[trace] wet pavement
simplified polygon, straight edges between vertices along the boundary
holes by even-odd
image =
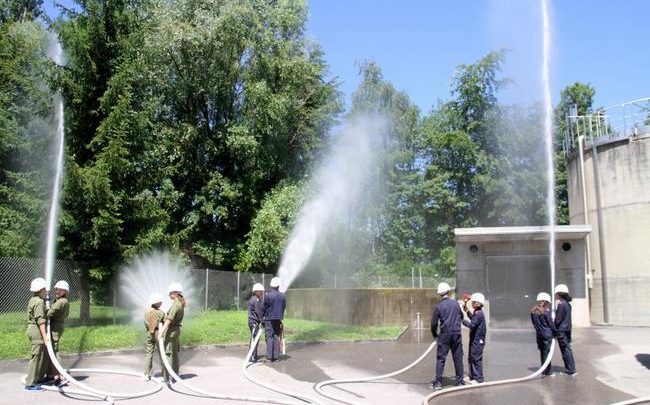
[[[565,376],[560,354],[556,351],[553,361],[554,377],[540,378],[527,382],[448,394],[434,399],[429,403],[458,402],[478,404],[609,404],[650,393],[650,328],[592,328],[574,330],[573,346],[578,372],[576,377]],[[311,344],[289,344],[287,357],[277,363],[264,363],[253,366],[249,372],[260,380],[314,397],[319,397],[323,403],[337,403],[318,396],[313,390],[313,384],[327,379],[360,377],[387,373],[403,367],[419,357],[431,342],[429,331],[407,331],[399,341]],[[270,392],[247,381],[240,370],[246,347],[235,347],[183,350],[181,358],[181,375],[187,382],[204,390],[221,393],[282,398],[279,394]],[[326,387],[326,391],[366,404],[419,404],[429,392],[435,361],[435,351],[407,373],[383,381],[357,384],[344,384]],[[528,330],[493,330],[488,333],[484,361],[486,381],[525,376],[538,368],[539,357],[533,332]],[[26,361],[0,362],[2,404],[23,404],[33,401],[46,401],[50,404],[78,404],[101,401],[68,397],[52,392],[24,393],[18,379],[26,372]],[[135,371],[141,367],[142,353],[128,352],[64,358],[66,367],[109,367]],[[193,396],[180,386],[173,390],[166,388],[153,396],[123,401],[128,404],[171,403],[210,404],[214,403],[239,404],[243,402],[225,401]],[[133,392],[145,389],[148,384],[136,378],[111,375],[83,374],[84,382],[100,389]],[[453,364],[449,356],[442,385],[453,385]]]

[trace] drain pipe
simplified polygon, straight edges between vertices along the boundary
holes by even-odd
[[[592,143],[591,147],[592,153],[592,159],[594,174],[594,181],[596,201],[596,206],[598,227],[599,245],[602,292],[603,310],[603,319],[605,324],[609,324],[610,322],[609,312],[607,270],[606,249],[605,228],[602,210],[601,185],[598,157],[596,142],[592,139]]]
[[[580,164],[581,187],[582,195],[584,225],[589,225],[588,211],[588,206],[585,177],[584,156],[584,135],[578,136],[578,144]],[[586,276],[587,284],[585,288],[587,295],[588,302],[590,302],[590,292],[592,277],[591,270],[592,272],[591,259],[591,246],[590,237],[588,235],[586,241]]]

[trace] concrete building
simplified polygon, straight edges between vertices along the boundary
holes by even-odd
[[[530,309],[535,305],[537,294],[542,291],[552,293],[552,285],[549,255],[549,239],[550,231],[548,227],[531,226],[527,227],[462,228],[455,230],[457,262],[457,290],[459,297],[462,292],[483,292],[486,297],[485,313],[490,327],[511,328],[530,328]],[[586,279],[585,252],[585,238],[592,229],[587,224],[573,226],[556,226],[555,284],[563,283],[568,285],[573,299],[573,324],[577,327],[589,326],[589,299]]]
[[[616,106],[588,116],[568,115],[565,138],[565,153],[567,165],[570,224],[589,224],[594,228],[587,241],[592,322],[634,326],[650,326],[650,213],[650,125],[646,125],[650,108],[650,99],[642,99]]]

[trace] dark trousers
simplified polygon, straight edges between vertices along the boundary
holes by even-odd
[[[540,366],[543,365],[546,359],[549,354],[553,339],[552,337],[545,337],[537,334],[537,342],[538,348],[540,352],[540,359],[541,361]],[[543,372],[544,375],[551,375],[551,365],[550,361],[548,365]]]
[[[437,354],[436,377],[434,382],[441,383],[443,373],[447,355],[450,349],[452,352],[452,356],[456,373],[456,383],[463,383],[463,361],[462,338],[461,333],[443,333],[438,336],[437,341]]]
[[[561,352],[565,367],[565,372],[571,374],[575,373],[575,363],[570,342],[571,344],[571,332],[562,332],[558,331],[557,339]]]
[[[474,380],[480,383],[484,382],[483,369],[483,360],[484,340],[476,338],[470,342],[469,352],[468,356],[469,370],[469,376],[471,380]]]
[[[255,336],[258,332],[260,330],[261,324],[256,323],[248,324],[251,335],[249,346],[252,346]],[[257,352],[259,341],[258,341],[254,348],[252,352],[251,357],[249,360],[254,362],[258,360]]]
[[[267,320],[265,323],[266,345],[267,347],[266,356],[269,360],[274,361],[278,359],[281,352],[280,349],[280,336],[282,332],[282,320]]]

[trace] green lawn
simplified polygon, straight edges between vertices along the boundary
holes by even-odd
[[[122,349],[137,348],[141,346],[144,332],[144,326],[126,324],[112,325],[112,309],[104,307],[94,307],[90,309],[94,320],[94,325],[67,327],[61,342],[61,351],[65,353],[78,353],[112,349]],[[230,343],[248,343],[249,333],[246,322],[247,318],[247,311],[239,311],[209,311],[196,313],[187,317],[183,324],[181,340],[183,345],[223,344]],[[385,326],[381,327],[334,325],[321,322],[298,319],[285,319],[286,342],[305,341],[352,340],[365,339],[384,339],[397,337],[402,328],[401,326]],[[4,324],[0,341],[0,359],[28,358],[29,354],[29,342],[25,333],[26,325],[14,322],[7,324],[2,321],[11,314],[1,314],[0,325]],[[120,314],[118,319],[124,319],[124,314]]]

